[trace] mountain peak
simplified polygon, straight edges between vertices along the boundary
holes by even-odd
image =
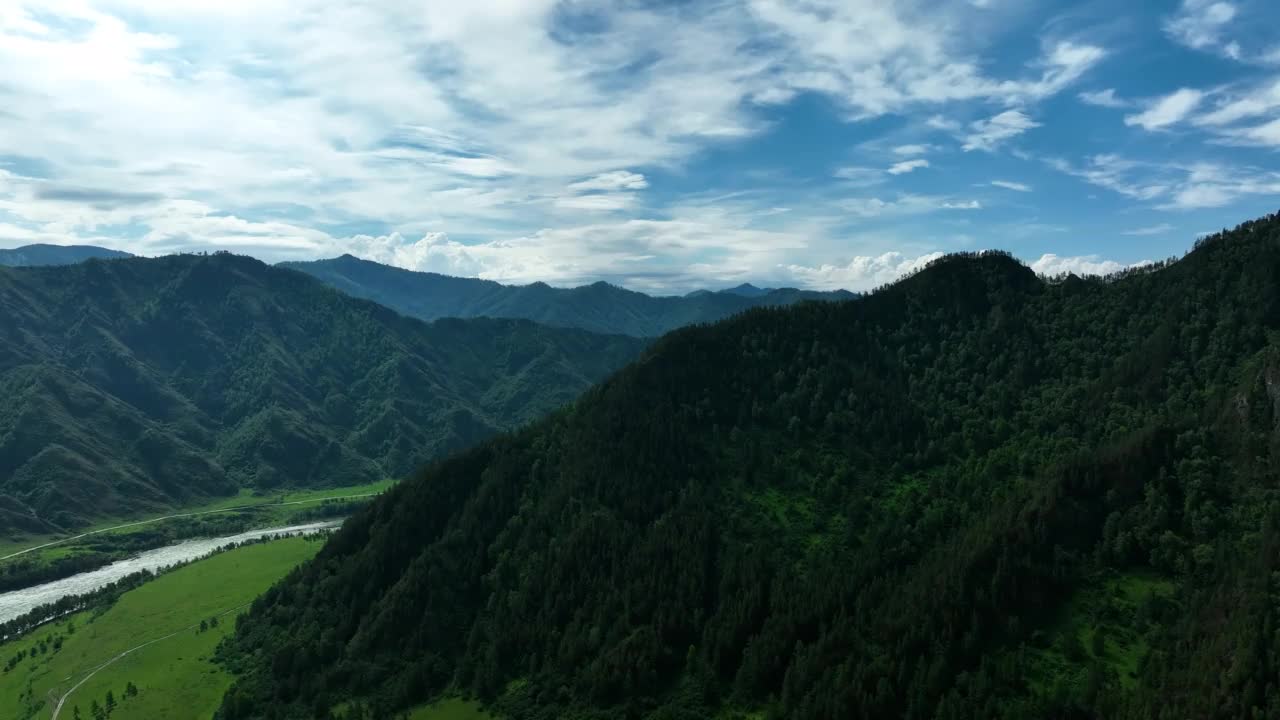
[[[750,283],[743,283],[739,285],[719,291],[725,294],[730,294],[745,297],[760,297],[768,294],[772,289],[761,288]]]

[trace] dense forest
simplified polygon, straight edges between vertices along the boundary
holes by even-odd
[[[77,526],[92,518],[118,517],[241,489],[358,484],[402,475],[428,460],[546,414],[635,357],[644,347],[642,341],[506,320],[444,320],[428,324],[338,292],[305,275],[236,255],[98,260],[58,267],[0,268],[0,470],[0,529],[49,530]]]
[[[129,253],[88,245],[63,245],[34,244],[10,249],[0,249],[0,266],[38,266],[75,264],[89,259],[113,259],[131,257]]]
[[[685,296],[655,297],[601,282],[574,288],[554,288],[543,283],[512,287],[491,281],[405,270],[345,255],[338,258],[309,262],[282,262],[282,266],[305,272],[351,295],[373,300],[404,314],[426,320],[448,317],[486,317],[527,319],[553,326],[578,328],[609,334],[623,334],[639,337],[654,337],[687,325],[720,320],[752,307],[786,305],[805,300],[841,300],[855,297],[846,291],[819,292],[790,289],[762,289],[747,285],[720,292],[699,291]]]
[[[222,718],[383,718],[447,692],[475,696],[500,717],[677,720],[754,713],[773,718],[1259,718],[1280,716],[1280,473],[1280,215],[1204,239],[1185,258],[1103,279],[1040,278],[1004,253],[953,256],[860,300],[755,310],[717,325],[684,329],[662,339],[635,363],[541,423],[433,464],[351,519],[318,555],[257,601],[221,655],[239,675],[220,712]]]

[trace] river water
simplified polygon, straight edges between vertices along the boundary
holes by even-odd
[[[14,619],[41,605],[52,603],[65,596],[83,594],[105,586],[128,575],[145,569],[154,570],[200,557],[223,547],[272,535],[295,535],[322,532],[335,528],[341,524],[342,520],[330,520],[305,524],[256,530],[219,538],[200,538],[187,540],[176,544],[143,552],[136,556],[93,570],[41,585],[0,594],[0,623]]]

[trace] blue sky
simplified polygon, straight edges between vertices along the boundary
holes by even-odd
[[[865,290],[949,251],[1002,247],[1043,272],[1103,272],[1184,252],[1197,237],[1280,207],[1280,8],[1265,0],[1125,2],[786,0],[486,0],[417,2],[310,0],[10,0],[0,5],[0,247],[39,242],[100,244],[145,255],[226,248],[272,261],[352,254],[400,266],[519,283],[581,284],[601,279],[663,294],[740,283]]]

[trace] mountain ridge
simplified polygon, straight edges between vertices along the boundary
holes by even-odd
[[[70,245],[33,244],[10,249],[0,249],[0,266],[11,266],[15,267],[28,266],[63,265],[73,264],[91,259],[107,260],[134,257],[129,253],[91,245]]]
[[[719,320],[759,305],[784,305],[809,300],[846,300],[857,296],[845,291],[825,292],[781,289],[742,294],[727,291],[676,296],[651,296],[601,281],[572,288],[555,288],[541,282],[520,286],[503,285],[494,281],[407,270],[345,255],[329,260],[279,263],[284,267],[310,274],[349,294],[374,300],[411,316],[426,320],[442,317],[506,317],[523,318],[558,327],[577,327],[595,332],[624,334],[639,337],[656,337],[681,326]]]
[[[97,517],[170,507],[190,499],[223,495],[242,487],[322,486],[365,483],[405,473],[430,458],[531,420],[573,399],[580,391],[639,353],[644,343],[631,338],[544,327],[524,320],[444,319],[428,324],[329,288],[309,276],[229,254],[140,258],[62,266],[0,269],[0,388],[10,400],[0,415],[0,490],[7,502],[0,520],[30,529],[70,528]]]
[[[384,717],[447,692],[471,694],[502,718],[702,718],[748,711],[787,718],[1176,718],[1269,716],[1280,709],[1280,694],[1266,683],[1280,644],[1256,630],[1270,621],[1280,522],[1272,470],[1280,461],[1280,400],[1267,378],[1280,377],[1280,215],[1204,240],[1184,259],[1099,279],[1049,282],[1003,253],[947,257],[858,302],[755,309],[723,322],[674,331],[562,413],[432,465],[348,522],[315,559],[257,601],[223,656],[240,673],[219,714],[223,719],[313,717],[344,703],[346,719]]]

